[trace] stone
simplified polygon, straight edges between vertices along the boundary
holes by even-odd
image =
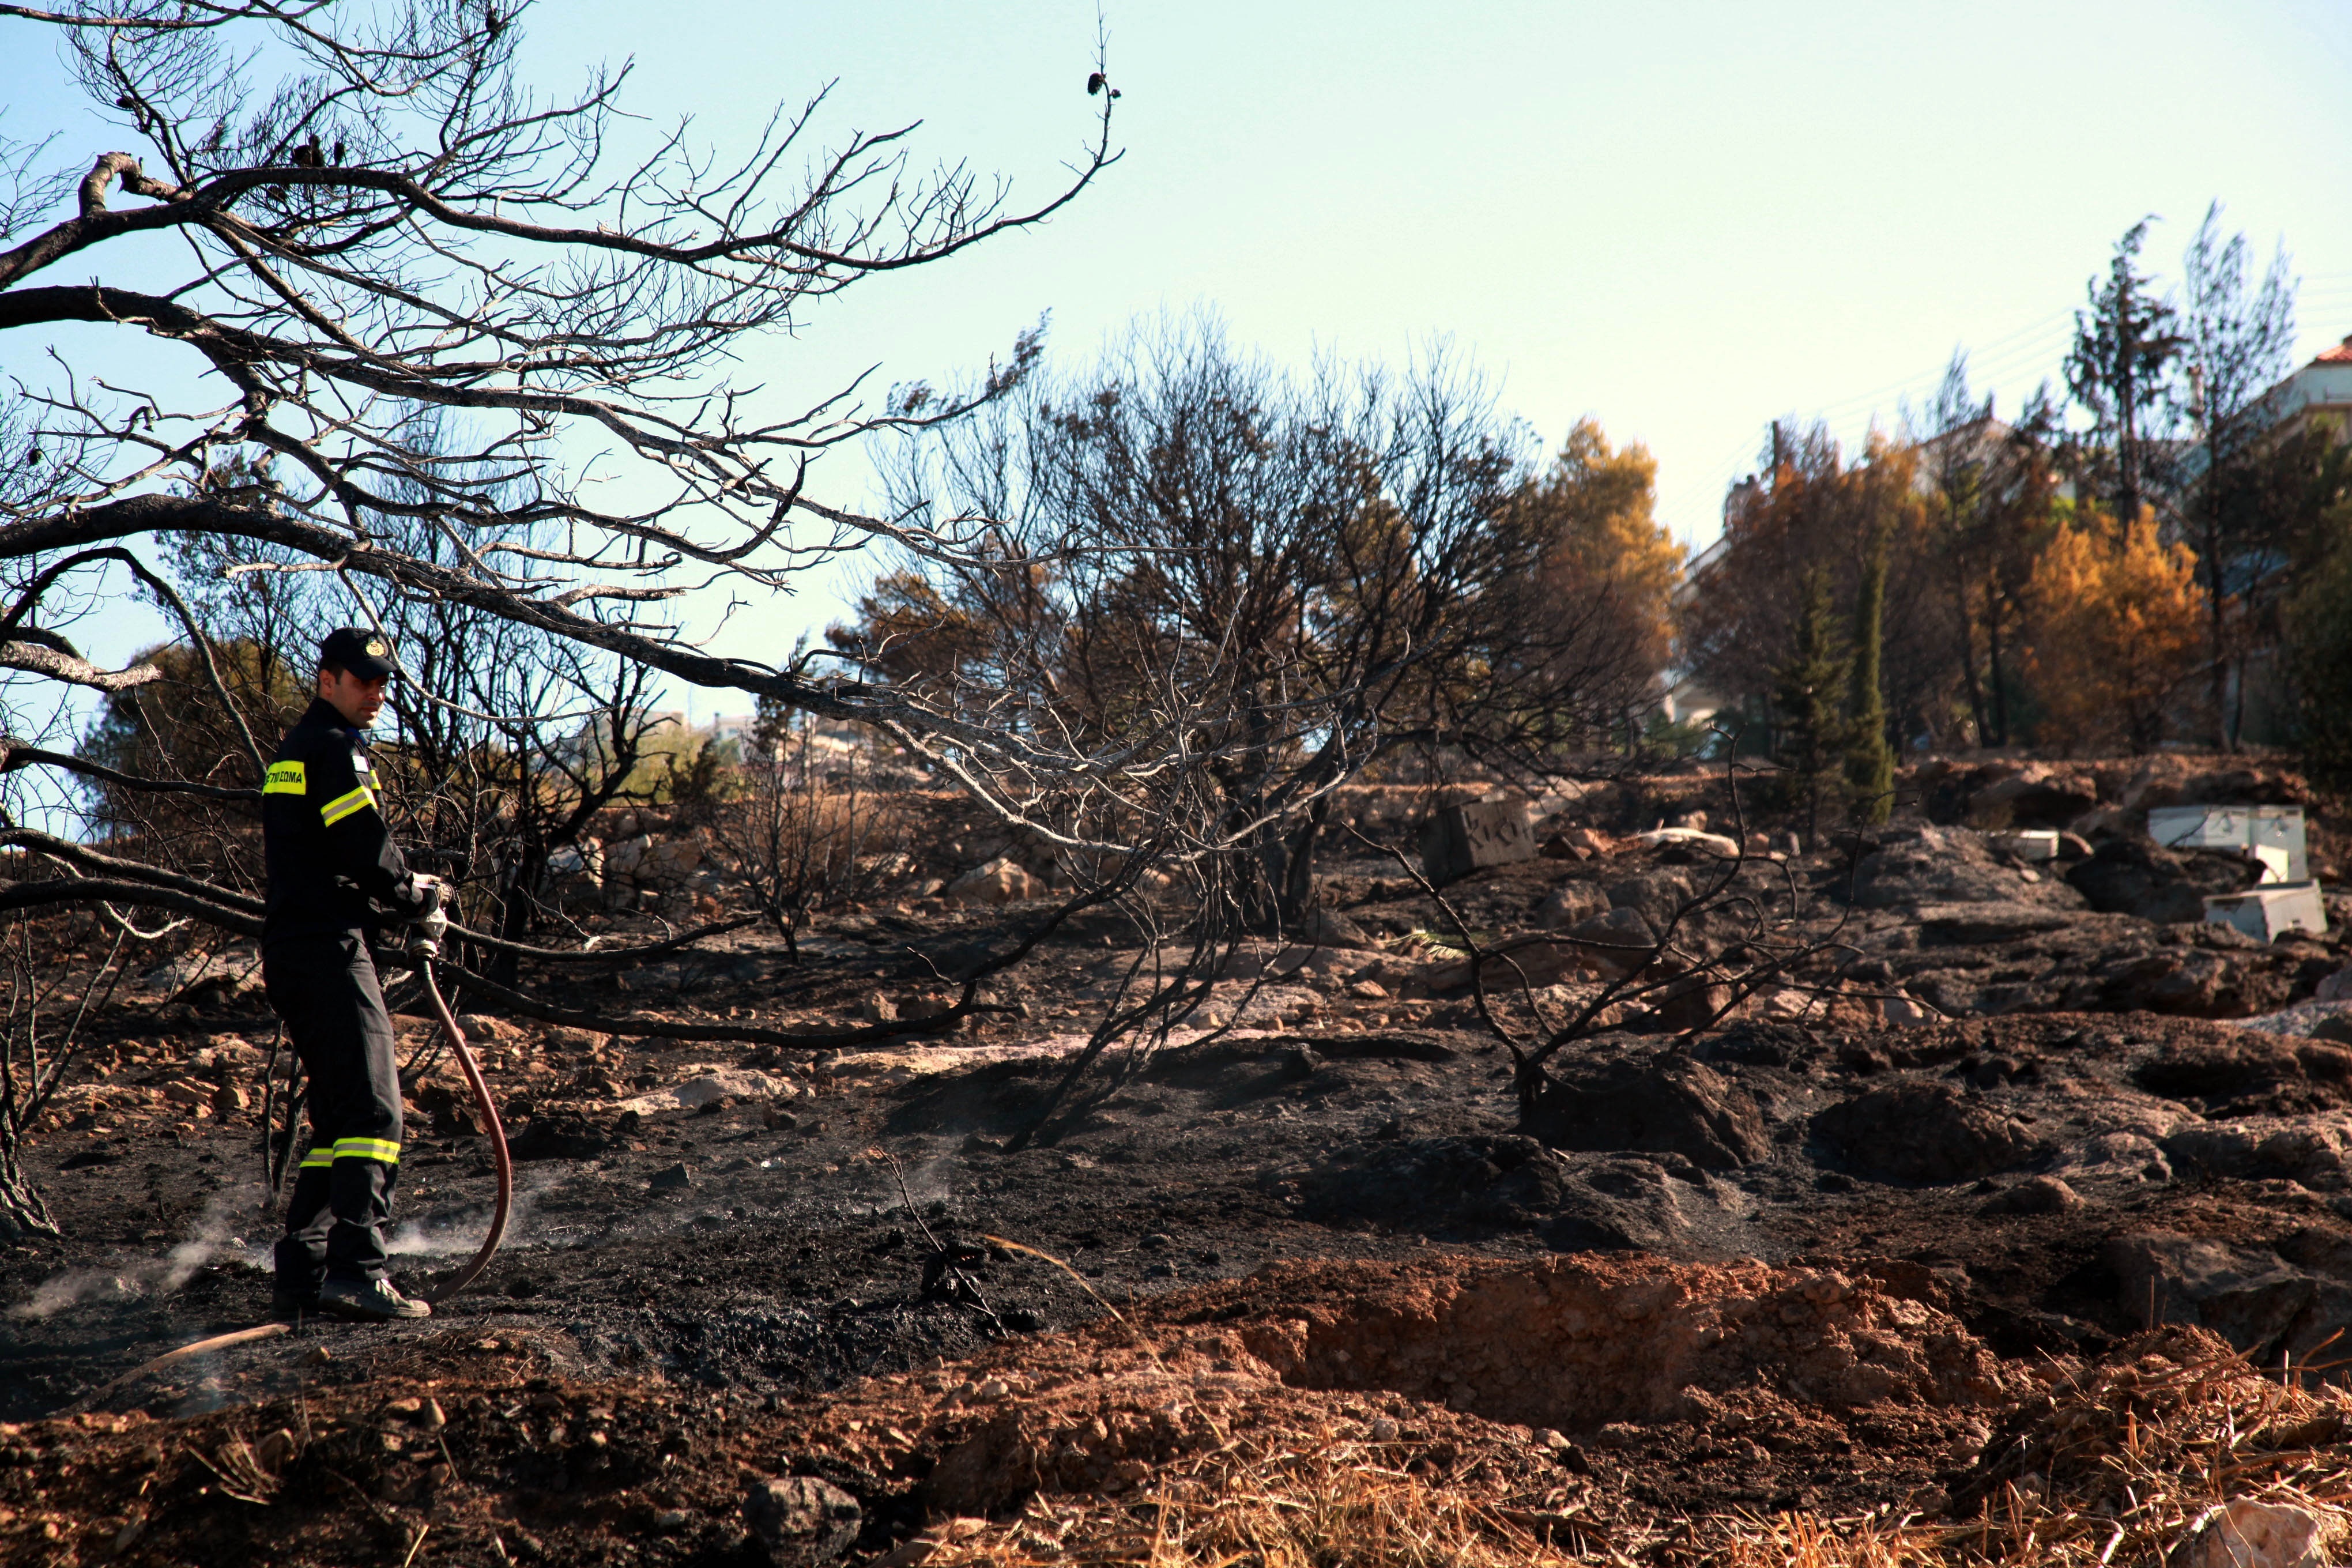
[[[1608,896],[1596,883],[1572,879],[1560,883],[1543,900],[1537,912],[1537,923],[1545,930],[1566,930],[1592,916],[1603,913],[1611,907]]]
[[[1554,1148],[1576,1151],[1674,1153],[1708,1169],[1732,1169],[1765,1159],[1771,1144],[1753,1098],[1720,1073],[1678,1051],[1571,1065],[1545,1088],[1523,1121],[1522,1129]]]
[[[2217,1038],[2173,1042],[2132,1075],[2140,1087],[2170,1100],[2194,1105],[2206,1116],[2221,1118],[2292,1115],[2352,1107],[2352,1051],[2334,1044],[2238,1032]]]
[[[1851,1173],[1890,1183],[1933,1185],[1972,1181],[2026,1163],[2044,1152],[2043,1144],[2024,1125],[1940,1080],[1911,1079],[1874,1089],[1817,1114],[1811,1124],[1813,1135]]]
[[[1696,975],[1675,979],[1645,997],[1646,1008],[1630,1016],[1623,1026],[1630,1032],[1650,1034],[1667,1033],[1685,1034],[1710,1026],[1732,1002],[1735,993],[1731,985]]]
[[[1688,826],[1664,826],[1632,836],[1632,841],[1651,847],[1674,847],[1699,852],[1725,859],[1738,858],[1742,851],[1739,843],[1727,836]]]
[[[2277,1117],[2248,1115],[2220,1122],[2188,1121],[2163,1138],[2160,1144],[2172,1165],[2200,1175],[2249,1179],[2290,1179],[2313,1188],[2340,1190],[2352,1184],[2347,1178],[2347,1163],[2352,1163],[2352,1119],[2341,1114]]]
[[[2310,1231],[2294,1233],[2273,1247],[2242,1245],[2159,1231],[2125,1233],[2108,1240],[2103,1256],[2118,1279],[2118,1306],[2146,1327],[2179,1322],[2206,1328],[2242,1351],[2258,1351],[2273,1363],[2284,1351],[2299,1363],[2352,1327],[2352,1284],[2347,1284],[2343,1239]]]
[[[1897,1027],[1916,1026],[1939,1021],[1942,1016],[1936,1009],[1906,994],[1897,994],[1878,998],[1877,1005],[1882,1022],[1889,1026]]]
[[[1563,933],[1581,960],[1609,978],[1622,977],[1650,961],[1656,939],[1648,923],[1638,911],[1629,909],[1614,909],[1579,922]]]
[[[2063,773],[2041,763],[2030,763],[1972,790],[1969,798],[1969,814],[1981,821],[1997,821],[2018,827],[2062,827],[2098,804],[2096,782],[2086,774]]]
[[[1676,868],[1664,868],[1610,883],[1605,890],[1611,910],[1631,910],[1640,914],[1651,931],[1662,931],[1695,896],[1696,889],[1689,875]]]
[[[2095,910],[2133,915],[2160,923],[2201,922],[2205,918],[2205,897],[2236,892],[2252,884],[2258,866],[2229,851],[2162,848],[2144,834],[2114,837],[2066,871],[2064,879]]]
[[[2063,907],[2080,907],[2081,896],[2053,878],[2028,882],[2017,867],[1998,860],[1981,835],[1969,830],[1931,826],[1889,828],[1879,835],[1879,847],[1860,860],[1854,873],[1854,902],[1862,908],[1889,909],[1973,903],[2047,903]]]
[[[866,1024],[875,1025],[897,1023],[899,1016],[898,1007],[891,998],[882,992],[874,991],[862,997],[859,1004],[859,1016]]]
[[[2084,1201],[2070,1184],[2054,1175],[2035,1175],[1996,1194],[1979,1207],[1979,1213],[1987,1215],[2041,1215],[2063,1212],[2083,1206]]]
[[[562,1159],[576,1160],[593,1158],[612,1146],[613,1139],[606,1130],[576,1112],[554,1111],[533,1116],[509,1141],[509,1157],[517,1163]]]
[[[747,1487],[741,1510],[745,1525],[777,1568],[810,1568],[839,1560],[848,1552],[863,1527],[862,1509],[857,1498],[840,1488],[813,1476],[759,1480]]]
[[[1347,948],[1370,947],[1372,940],[1361,926],[1345,914],[1317,904],[1301,920],[1298,932],[1299,940],[1318,946]]]
[[[1967,945],[2000,944],[2064,930],[2074,924],[2077,911],[2050,905],[2013,901],[1978,901],[1918,905],[1916,912],[1924,938],[1932,942]]]
[[[1478,1134],[1414,1139],[1393,1134],[1342,1148],[1304,1171],[1273,1173],[1297,1181],[1306,1214],[1325,1220],[1372,1220],[1385,1226],[1410,1225],[1433,1234],[1475,1235],[1502,1230],[1532,1232],[1559,1251],[1664,1249],[1686,1242],[1695,1229],[1715,1234],[1730,1251],[1752,1248],[1752,1238],[1730,1242],[1744,1207],[1738,1194],[1679,1158],[1556,1152],[1531,1137]]]
[[[999,857],[956,878],[946,889],[947,896],[969,903],[1003,904],[1025,900],[1038,896],[1043,889],[1037,879],[1010,858]]]
[[[1539,988],[1554,984],[1591,960],[1571,942],[1543,938],[1522,938],[1496,946],[1484,961],[1479,976],[1487,987],[1517,989],[1521,984]],[[1431,992],[1449,992],[1472,984],[1471,965],[1467,957],[1423,966],[1417,977],[1420,984]]]
[[[2185,1556],[2186,1568],[2318,1568],[2333,1560],[2326,1546],[2346,1533],[2346,1518],[2339,1510],[2239,1498],[2231,1500],[2192,1541]]]
[[[694,1185],[693,1174],[685,1163],[679,1162],[655,1173],[647,1182],[648,1190],[656,1192],[685,1190]]]
[[[1422,832],[1420,847],[1424,873],[1433,883],[1448,883],[1480,868],[1527,861],[1536,857],[1537,847],[1526,804],[1506,797],[1443,806]]]

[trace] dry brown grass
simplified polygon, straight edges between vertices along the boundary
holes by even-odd
[[[2080,1371],[2013,1414],[1974,1458],[1945,1520],[1930,1527],[1909,1518],[1830,1521],[1790,1517],[1723,1524],[1721,1559],[1743,1568],[1877,1568],[1993,1563],[2068,1568],[2166,1563],[2201,1568],[2299,1561],[2292,1544],[2264,1538],[2309,1532],[2310,1563],[2339,1560],[2332,1550],[2352,1541],[2352,1397],[2341,1387],[2260,1373],[2217,1338],[2194,1329],[2168,1328],[2144,1335],[2114,1358]]]
[[[1040,1493],[1014,1521],[953,1520],[928,1533],[929,1568],[1024,1568],[1033,1564],[1118,1564],[1142,1568],[1465,1568],[1667,1560],[1748,1568],[2109,1568],[2154,1563],[2208,1568],[2338,1561],[2352,1531],[2352,1394],[2259,1372],[2211,1335],[2176,1328],[2144,1336],[2121,1355],[2069,1375],[2012,1414],[1966,1465],[1948,1510],[1934,1487],[1903,1509],[1856,1517],[1720,1515],[1673,1524],[1617,1512],[1603,1491],[1532,1510],[1505,1489],[1479,1488],[1395,1468],[1392,1450],[1326,1434],[1260,1430],[1145,1475],[1109,1495]]]
[[[1464,1490],[1395,1468],[1377,1446],[1288,1435],[1262,1443],[1238,1442],[1179,1467],[1165,1468],[1128,1497],[1039,1495],[1010,1523],[956,1520],[929,1533],[938,1544],[925,1568],[1025,1568],[1032,1564],[1116,1564],[1149,1568],[1495,1568],[1628,1561],[1613,1550],[1610,1528],[1573,1511],[1540,1512],[1478,1500]]]

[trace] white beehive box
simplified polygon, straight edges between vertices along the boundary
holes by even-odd
[[[2047,862],[2056,859],[2059,847],[2059,835],[2057,830],[2005,830],[1988,835],[1991,847],[2021,860]]]
[[[2261,941],[2270,942],[2293,930],[2322,937],[2327,932],[2325,906],[2317,881],[2308,879],[2284,883],[2267,883],[2242,893],[2208,896],[2204,900],[2206,923],[2228,924]]]
[[[2154,809],[2148,813],[2148,832],[2159,846],[2234,849],[2262,862],[2264,882],[2297,882],[2308,878],[2304,808],[2298,805],[2227,805],[2180,806]]]

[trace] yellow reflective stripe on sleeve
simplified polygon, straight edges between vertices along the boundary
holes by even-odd
[[[322,805],[320,810],[325,825],[331,826],[360,810],[376,805],[369,787],[363,784],[354,790]]]
[[[331,1166],[334,1154],[332,1146],[314,1147],[306,1152],[299,1163],[299,1168],[322,1168]]]
[[[263,793],[299,795],[306,793],[306,778],[305,764],[299,761],[272,763],[267,771]]]
[[[395,1142],[368,1138],[348,1138],[338,1141],[333,1147],[333,1159],[368,1159],[388,1163],[398,1163],[401,1145]]]

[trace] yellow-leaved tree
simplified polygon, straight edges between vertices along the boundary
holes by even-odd
[[[1633,442],[1613,449],[1598,422],[1586,416],[1572,427],[1545,475],[1520,493],[1517,521],[1543,539],[1541,571],[1547,594],[1565,596],[1555,603],[1605,605],[1616,631],[1653,669],[1663,669],[1671,652],[1670,597],[1683,569],[1685,550],[1654,518],[1656,461],[1643,444]]]
[[[2177,688],[2196,667],[2205,595],[2195,581],[2196,555],[2187,546],[2162,542],[2152,512],[2146,509],[2127,527],[2095,506],[2072,507],[2034,564],[2028,591],[2034,632],[2027,676],[2040,711],[2039,740],[2063,752],[2119,742],[2137,752],[2151,751],[2162,741]]]

